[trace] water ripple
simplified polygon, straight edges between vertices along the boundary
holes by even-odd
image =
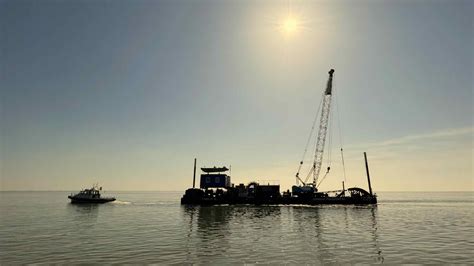
[[[0,260],[1,264],[54,263],[161,263],[170,264],[197,263],[201,264],[256,263],[281,264],[426,263],[444,264],[449,263],[473,264],[474,236],[472,193],[435,194],[419,193],[391,193],[379,195],[381,203],[377,206],[256,206],[251,205],[200,207],[180,206],[179,201],[180,193],[143,192],[114,194],[119,200],[112,204],[96,205],[72,205],[66,202],[65,193],[56,192],[26,193],[2,193],[0,195]]]

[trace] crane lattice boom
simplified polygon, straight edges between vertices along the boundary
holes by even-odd
[[[314,162],[313,163],[313,187],[316,188],[318,179],[322,164],[326,137],[329,123],[329,117],[331,104],[332,90],[332,81],[333,77],[334,69],[329,70],[329,77],[324,95],[321,112],[320,121],[316,146]]]

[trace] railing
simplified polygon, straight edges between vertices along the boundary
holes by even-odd
[[[259,180],[255,182],[258,183],[260,185],[280,185],[280,180]]]

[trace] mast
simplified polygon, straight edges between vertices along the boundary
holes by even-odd
[[[320,124],[318,132],[317,142],[316,147],[315,156],[313,164],[313,187],[317,188],[316,187],[323,160],[323,156],[325,143],[329,121],[330,108],[331,104],[332,92],[332,84],[334,69],[332,69],[327,73],[329,73],[329,77],[325,91],[323,97],[322,107],[321,111]]]
[[[196,163],[197,159],[195,157],[194,161],[194,165],[193,178],[193,189],[195,188],[195,184],[196,172]]]
[[[370,177],[368,164],[366,152],[364,152],[364,155],[366,170],[368,182],[369,192],[372,197],[373,193],[372,195],[372,189],[371,184]]]

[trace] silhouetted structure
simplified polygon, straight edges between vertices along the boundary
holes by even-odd
[[[300,162],[296,176],[296,185],[292,186],[292,191],[287,191],[280,195],[280,185],[264,185],[253,182],[247,185],[239,184],[236,188],[230,181],[230,176],[224,173],[229,169],[225,167],[201,168],[204,173],[201,177],[200,189],[195,189],[195,170],[193,180],[193,188],[187,190],[181,200],[182,204],[271,204],[372,204],[377,202],[376,196],[372,191],[366,153],[364,152],[369,191],[356,187],[346,189],[343,181],[343,189],[326,192],[319,192],[318,189],[321,183],[327,176],[331,168],[329,162],[325,174],[319,179],[322,167],[324,151],[329,124],[333,88],[334,68],[328,72],[329,76],[325,89],[324,89],[320,107],[321,112],[314,156],[314,160],[306,178],[301,178],[300,175],[306,154],[315,126],[317,120],[315,119],[303,154],[303,158]],[[341,153],[342,165],[344,169],[343,150],[341,146]],[[313,177],[312,182],[308,182],[311,176]],[[345,178],[345,168],[344,170],[344,180]],[[347,190],[349,195],[345,195]]]
[[[187,189],[181,200],[181,204],[209,205],[222,204],[305,204],[309,205],[322,204],[374,204],[378,202],[375,195],[361,188],[356,187],[345,189],[324,192],[308,191],[301,191],[293,192],[287,191],[281,194],[279,185],[263,184],[252,182],[247,185],[241,184],[237,185],[231,184],[231,177],[222,172],[229,170],[225,167],[220,168],[200,168],[204,172],[201,176],[201,184],[200,188],[193,188]],[[371,192],[370,179],[368,175],[369,185],[369,189]]]

